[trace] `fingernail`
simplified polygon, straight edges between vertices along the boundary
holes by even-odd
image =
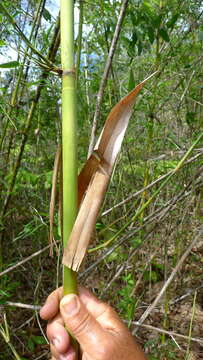
[[[61,343],[61,342],[60,338],[55,338],[53,339],[52,339],[51,343],[53,344],[58,351],[60,351],[61,345],[60,347]]]
[[[77,314],[79,310],[80,306],[80,304],[76,295],[72,294],[65,296],[61,301],[61,305],[63,310],[66,312],[66,316],[72,316]]]

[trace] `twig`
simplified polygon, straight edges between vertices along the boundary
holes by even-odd
[[[97,96],[96,108],[94,116],[92,128],[90,141],[88,153],[88,157],[90,156],[93,150],[95,141],[97,126],[97,121],[100,113],[100,109],[107,80],[111,66],[116,47],[120,33],[122,24],[125,14],[128,3],[129,0],[123,0],[123,1],[117,23],[112,41],[107,60],[104,71],[101,81],[99,90]]]
[[[38,311],[35,312],[38,325],[41,332],[47,344],[49,344],[49,341],[45,334],[41,324],[40,321]]]
[[[197,242],[202,234],[203,234],[203,228],[202,226],[198,234],[187,249],[184,253],[172,272],[168,279],[165,283],[161,290],[153,302],[147,309],[140,318],[139,323],[142,324],[153,310],[156,306],[168,287],[176,275],[178,271],[179,271],[190,252]],[[134,335],[136,332],[136,328],[133,332]]]
[[[39,255],[50,248],[51,245],[47,245],[47,246],[40,250],[27,257],[21,261],[14,265],[8,268],[0,273],[0,277],[8,273],[13,270],[27,262],[33,258]]]
[[[8,306],[20,308],[36,311],[39,311],[41,308],[41,306],[37,305],[33,305],[21,303],[19,303],[7,301],[8,302],[4,302],[6,303],[2,305],[4,306]]]
[[[175,205],[177,201],[181,200],[185,197],[189,196],[191,192],[185,192],[186,189],[184,189],[184,193],[182,190],[181,193],[167,202],[161,209],[156,209],[158,210],[144,219],[144,224],[133,231],[123,236],[109,249],[102,254],[100,258],[96,259],[98,260],[92,264],[80,274],[79,275],[79,279],[84,277],[85,276],[90,272],[97,267],[100,262],[101,262],[112,253],[116,250],[117,246],[118,247],[128,240],[143,229],[148,225],[155,221],[160,214],[165,209],[164,217],[165,216],[169,213],[169,210],[171,210],[171,202]],[[143,245],[143,243],[142,242],[139,246],[139,247]],[[168,209],[167,210],[164,208],[168,207]],[[161,219],[163,219],[163,216],[161,216]],[[156,220],[159,221],[160,219]]]
[[[179,297],[174,300],[170,301],[170,303],[168,304],[173,305],[177,303],[180,302],[191,295],[196,291],[198,291],[198,290],[203,288],[203,285],[200,285],[200,286],[194,289],[189,290],[187,293]]]
[[[127,261],[122,264],[119,268],[114,276],[110,281],[105,288],[104,290],[103,288],[101,295],[104,291],[106,294],[106,291],[110,288],[112,284],[120,275],[126,268],[128,265],[130,261],[135,255],[139,248],[137,246],[134,250],[133,248],[132,250],[128,257]],[[143,240],[145,241],[153,232],[154,231],[154,227],[151,231],[146,234]],[[149,263],[151,262],[156,253],[158,249],[156,249],[156,250],[152,256],[150,258]],[[143,273],[142,274],[143,276]],[[132,297],[132,294],[131,295]]]
[[[115,205],[109,209],[105,211],[101,214],[101,216],[105,216],[111,212],[113,210],[125,204],[141,194],[155,185],[166,178],[172,174],[173,170],[172,170],[167,173],[163,175],[151,183],[147,186],[143,188],[135,193],[131,195],[119,203]],[[197,159],[201,156],[203,155],[203,152],[200,152],[191,158],[187,161],[185,163],[183,166],[185,166],[189,164]]]
[[[33,315],[19,326],[18,327],[13,329],[13,331],[14,333],[19,330],[26,326],[26,325],[30,324],[31,321],[35,318],[35,314]]]
[[[189,337],[172,331],[169,331],[159,328],[149,325],[145,324],[141,324],[140,322],[134,321],[131,323],[136,326],[145,328],[153,331],[157,331],[157,332],[166,334],[172,337],[172,336],[182,338],[182,339],[189,340]],[[203,339],[199,338],[195,338],[191,337],[190,340],[198,343],[203,344]]]
[[[191,83],[193,77],[195,73],[195,71],[194,69],[190,77],[187,85],[186,88],[185,88],[180,100],[179,105],[178,103],[178,108],[180,108],[182,102],[188,90]]]

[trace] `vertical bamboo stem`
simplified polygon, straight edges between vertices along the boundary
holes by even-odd
[[[63,242],[65,248],[74,223],[77,211],[77,175],[76,134],[76,105],[75,82],[74,51],[74,0],[61,0],[61,58],[63,75],[62,76],[62,151],[63,173]],[[64,266],[63,277],[64,294],[73,293],[77,292],[77,287],[76,274],[70,269]]]
[[[83,23],[83,0],[80,0],[80,14],[79,19],[78,36],[78,49],[77,54],[76,71],[76,89],[78,85],[78,80],[80,71],[81,55],[82,45],[82,41]]]

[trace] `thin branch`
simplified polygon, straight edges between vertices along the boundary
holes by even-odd
[[[147,190],[151,188],[155,185],[169,176],[173,173],[173,170],[172,170],[167,173],[163,175],[151,183],[147,186],[143,188],[135,193],[131,195],[122,201],[102,213],[101,216],[105,216],[107,215],[113,210],[125,204],[138,196]],[[183,164],[183,167],[189,164],[197,159],[201,156],[203,155],[203,152],[200,152],[193,157],[191,158]]]
[[[200,286],[194,289],[189,290],[187,293],[179,297],[174,300],[171,300],[169,304],[172,305],[176,304],[176,303],[180,302],[186,298],[192,295],[194,292],[199,290],[203,288],[203,285],[200,285]]]
[[[101,81],[99,90],[97,96],[96,108],[94,116],[92,129],[88,153],[88,158],[92,153],[94,146],[96,136],[97,124],[97,123],[100,113],[101,104],[103,99],[104,91],[108,77],[112,62],[115,52],[120,33],[122,25],[123,20],[125,15],[129,0],[123,0],[123,1],[117,23],[112,41],[108,56],[103,75]]]
[[[143,314],[140,319],[139,322],[141,324],[144,322],[149,315],[154,309],[164,294],[166,290],[176,275],[177,273],[181,268],[184,262],[194,246],[196,244],[203,233],[203,225],[200,229],[199,233],[194,239],[190,245],[184,253],[167,280],[159,293],[153,302],[147,309]],[[134,328],[133,334],[135,334],[137,330],[135,329]]]
[[[186,94],[188,90],[191,83],[193,77],[195,73],[195,70],[194,70],[191,75],[188,82],[186,87],[185,88],[183,93],[180,99],[180,101],[177,107],[179,109]]]
[[[101,295],[104,291],[104,294],[112,285],[115,280],[116,282],[116,280],[127,267],[130,261],[135,255],[139,249],[137,246],[135,249],[132,249],[128,257],[127,261],[126,261],[122,264],[121,264],[119,268],[116,272],[116,273],[113,277],[108,283],[106,287],[103,289]],[[154,227],[151,231],[146,234],[143,240],[147,240],[149,236],[153,233],[154,229]],[[149,263],[150,263],[157,252],[159,248],[156,249],[156,250],[150,258],[147,264],[147,267]],[[142,274],[143,276],[143,273]]]
[[[27,257],[21,261],[14,265],[8,268],[0,273],[0,277],[14,270],[18,267],[24,264],[30,260],[44,252],[49,249],[51,245],[47,245],[47,246],[40,250]]]
[[[21,303],[19,303],[7,301],[8,302],[4,302],[6,303],[2,305],[4,306],[8,306],[20,308],[36,311],[39,311],[41,308],[41,306],[37,305],[33,305]]]
[[[132,324],[137,326],[140,327],[146,328],[146,329],[154,331],[161,333],[163,333],[172,337],[177,337],[181,338],[185,340],[189,340],[189,337],[172,331],[169,331],[159,328],[149,325],[144,324],[140,324],[140,322],[134,321],[133,320]],[[203,344],[203,339],[199,338],[190,338],[190,340],[198,343]]]
[[[52,68],[53,67],[53,63],[51,62],[49,58],[47,58],[42,54],[34,47],[30,41],[25,35],[19,27],[13,18],[7,10],[5,6],[1,3],[0,4],[0,9],[2,13],[6,16],[14,28],[15,29],[22,39],[31,50],[43,60],[45,64]]]
[[[165,211],[164,213],[164,217],[166,217],[171,209],[171,204],[172,202],[175,207],[176,202],[181,200],[191,194],[191,191],[185,191],[185,188],[183,193],[183,191],[178,195],[167,202],[161,209],[157,209],[154,213],[146,217],[143,221],[143,225],[135,229],[129,233],[121,237],[111,248],[107,250],[92,264],[80,274],[79,275],[79,279],[87,276],[89,272],[92,272],[99,264],[101,262],[107,257],[111,254],[120,246],[125,242],[131,238],[142,230],[148,225],[152,223],[156,220],[158,222],[160,221],[160,217],[163,221],[163,216],[161,216],[161,212]],[[145,243],[143,242],[138,246],[140,247]],[[167,210],[165,209],[167,206]],[[159,217],[157,220],[158,215]]]

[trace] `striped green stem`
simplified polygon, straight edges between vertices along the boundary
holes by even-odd
[[[77,148],[76,133],[76,102],[75,79],[74,54],[74,0],[61,0],[61,58],[63,75],[62,76],[62,151],[63,173],[63,243],[65,248],[75,220],[77,212],[77,157],[76,152]],[[64,294],[73,293],[77,293],[77,287],[76,274],[70,269],[64,266],[64,274],[63,278]]]

